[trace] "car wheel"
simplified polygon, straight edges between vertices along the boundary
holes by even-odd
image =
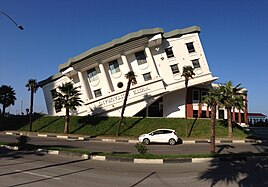
[[[175,145],[176,143],[175,139],[171,138],[169,141],[170,146],[171,145]]]
[[[147,145],[150,143],[150,140],[146,138],[144,140],[143,138],[143,143]]]

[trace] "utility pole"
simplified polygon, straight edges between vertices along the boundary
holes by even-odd
[[[23,113],[23,98],[21,98],[21,116]]]

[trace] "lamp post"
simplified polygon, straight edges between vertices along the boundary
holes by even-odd
[[[10,16],[5,13],[1,11],[0,12],[1,14],[5,16],[13,22],[20,30],[24,30],[23,26],[17,24]]]

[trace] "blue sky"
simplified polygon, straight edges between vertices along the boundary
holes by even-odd
[[[123,35],[143,29],[161,27],[167,32],[175,29],[179,29],[194,25],[200,26],[202,30],[200,36],[203,46],[212,74],[219,77],[218,82],[225,82],[231,80],[235,85],[241,83],[243,87],[248,88],[249,112],[260,112],[268,115],[268,99],[266,99],[268,91],[268,69],[267,55],[268,51],[268,0],[223,0],[193,0],[189,1],[181,0],[138,0],[134,1],[120,0],[43,0],[0,0],[0,10],[8,14],[18,23],[25,27],[24,32],[17,29],[13,23],[1,14],[0,17],[0,85],[9,85],[13,87],[16,93],[17,100],[14,106],[8,108],[11,113],[17,113],[21,111],[21,104],[23,99],[23,111],[29,107],[29,98],[30,94],[24,86],[31,77],[40,81],[58,72],[58,65],[64,63],[69,59],[91,48],[108,42]],[[37,112],[46,112],[46,108],[42,90],[41,88],[36,93],[34,109]]]

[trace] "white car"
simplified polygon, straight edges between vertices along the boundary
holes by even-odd
[[[175,130],[169,129],[157,129],[147,134],[143,134],[139,136],[139,142],[141,142],[147,145],[152,142],[157,143],[170,143],[168,144],[173,145],[177,143],[178,141],[178,136]]]

